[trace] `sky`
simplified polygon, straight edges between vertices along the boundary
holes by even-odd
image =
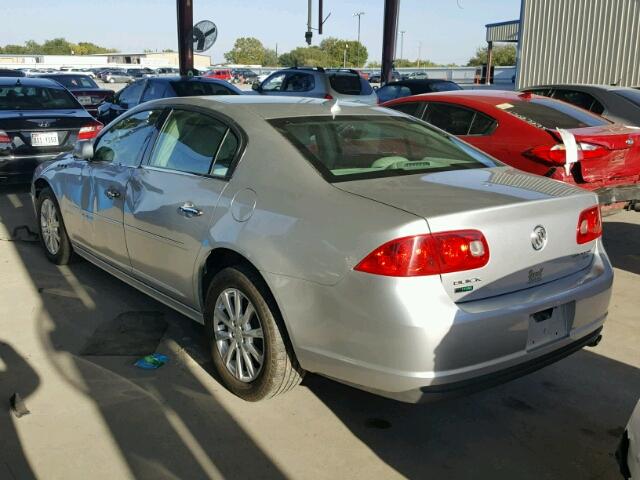
[[[175,0],[21,0],[3,2],[0,35],[0,45],[22,43],[31,39],[41,42],[49,38],[63,37],[72,42],[87,41],[128,52],[139,52],[145,49],[177,48]],[[485,24],[519,18],[521,0],[401,0],[399,30],[405,30],[403,54],[405,58],[416,59],[420,48],[420,57],[439,63],[465,64],[479,46],[485,46]],[[213,63],[223,62],[223,53],[231,49],[236,38],[243,36],[255,36],[267,47],[277,49],[279,54],[304,45],[307,16],[307,0],[194,0],[194,22],[207,19],[217,24],[219,34],[216,44],[206,53],[212,56]],[[331,12],[321,37],[314,32],[314,45],[329,36],[347,39],[357,39],[357,19],[353,13],[364,11],[361,22],[361,40],[369,51],[369,60],[379,61],[381,56],[383,10],[384,0],[324,0],[325,15]],[[314,0],[313,23],[317,27],[317,0]],[[396,55],[400,56],[400,40]]]

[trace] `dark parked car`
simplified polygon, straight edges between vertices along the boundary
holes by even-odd
[[[420,94],[438,92],[458,90],[463,90],[460,86],[451,81],[436,79],[416,79],[412,80],[406,80],[388,83],[381,87],[377,91],[378,99],[379,103],[382,103],[399,98]]]
[[[57,82],[43,78],[23,77],[25,78],[0,78],[0,183],[10,183],[29,182],[36,167],[39,163],[53,158],[64,152],[72,150],[77,140],[88,140],[94,138],[102,127],[79,103],[73,95]]]
[[[243,81],[247,83],[251,83],[257,80],[257,73],[250,69],[233,69],[231,72],[234,81]]]
[[[0,77],[24,77],[27,75],[23,71],[15,69],[0,69]]]
[[[106,125],[123,113],[143,102],[162,98],[211,95],[241,95],[242,91],[225,81],[199,77],[184,79],[180,77],[153,77],[138,80],[119,91],[115,96],[101,104],[98,108],[97,118]]]
[[[633,88],[602,85],[544,85],[527,88],[522,91],[553,98],[567,102],[604,117],[615,122],[635,126],[640,126],[640,91]]]
[[[381,83],[381,73],[375,73],[370,75],[368,81],[371,83]],[[393,70],[392,75],[392,81],[397,81],[401,80],[401,76],[399,72]]]
[[[94,116],[97,116],[98,107],[104,100],[114,95],[114,91],[100,88],[88,75],[60,74],[46,74],[39,77],[46,78],[57,81],[74,95],[80,104],[90,113]]]

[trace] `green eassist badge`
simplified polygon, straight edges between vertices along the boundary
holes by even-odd
[[[454,293],[460,293],[472,291],[475,288],[472,286],[463,286],[465,287],[461,287],[455,288]]]

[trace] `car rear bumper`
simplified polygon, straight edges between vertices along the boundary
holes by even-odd
[[[42,163],[54,159],[63,152],[56,152],[56,153],[22,156],[0,156],[0,184],[11,183],[29,183],[37,166]]]
[[[532,371],[572,353],[598,336],[607,315],[613,277],[610,263],[600,244],[590,267],[563,278],[541,285],[499,296],[456,304],[445,294],[439,277],[416,277],[400,281],[368,276],[354,272],[333,287],[311,286],[307,282],[265,274],[279,304],[301,366],[306,369],[374,393],[408,402],[419,402],[489,386]],[[562,309],[566,318],[566,330],[557,339],[553,337],[532,346],[532,315],[553,308]]]
[[[632,184],[630,185],[624,185],[608,187],[595,190],[595,192],[598,196],[600,204],[610,204],[618,202],[624,202],[636,200],[640,200],[640,184]]]

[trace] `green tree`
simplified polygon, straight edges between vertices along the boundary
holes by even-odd
[[[278,66],[278,58],[275,50],[271,49],[265,49],[264,59],[262,64],[266,66]]]
[[[80,42],[77,44],[72,43],[63,38],[58,38],[45,41],[42,45],[32,40],[27,41],[24,45],[7,45],[4,47],[0,47],[0,52],[10,54],[37,54],[60,55],[67,55],[71,54],[82,55],[87,55],[99,53],[107,53],[114,52],[117,50],[105,48],[89,42]]]
[[[264,64],[265,54],[265,48],[259,40],[253,37],[243,37],[236,39],[233,49],[223,55],[228,63],[237,64],[255,64],[260,65]]]
[[[366,64],[368,56],[367,48],[360,42],[352,40],[343,40],[333,37],[329,37],[320,42],[320,48],[327,56],[327,66],[331,67],[344,66],[346,55],[346,67],[361,67]]]
[[[291,51],[281,55],[278,60],[279,60],[280,65],[289,67],[298,65],[301,66],[328,66],[326,53],[319,46],[311,46],[309,47],[299,47]]]
[[[516,49],[514,45],[509,44],[505,45],[494,45],[493,49],[492,60],[494,66],[512,66],[516,64]],[[487,63],[487,47],[478,47],[475,54],[468,62],[466,66],[479,66]]]

